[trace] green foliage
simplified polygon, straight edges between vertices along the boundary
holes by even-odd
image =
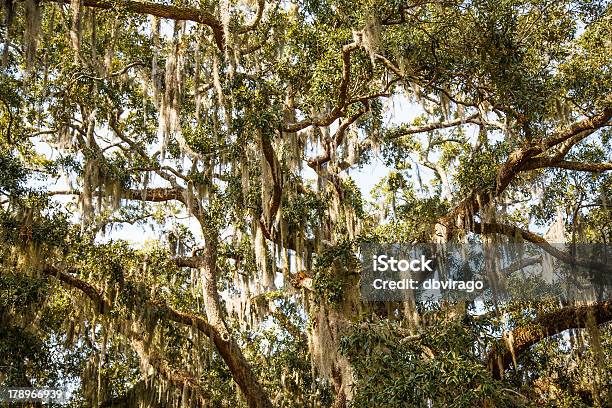
[[[359,265],[355,255],[354,243],[347,239],[344,239],[332,247],[326,248],[319,252],[314,262],[313,271],[314,271],[313,282],[313,289],[317,295],[333,306],[337,306],[343,298],[343,294],[346,289],[346,285],[350,284],[348,276],[357,272]]]
[[[287,225],[289,231],[295,231],[302,230],[312,234],[315,228],[320,227],[320,221],[327,207],[327,197],[319,195],[312,191],[308,191],[295,197],[286,197],[283,202],[283,217]]]
[[[507,146],[505,144],[499,143],[490,148],[473,156],[463,155],[459,157],[459,166],[457,174],[457,181],[461,188],[460,192],[462,196],[468,195],[474,191],[480,190],[489,191],[493,190],[496,184],[497,170],[503,159],[505,159]]]
[[[356,395],[352,402],[353,406],[408,407],[434,406],[465,407],[479,406],[493,402],[499,407],[524,406],[523,402],[504,390],[504,385],[490,377],[488,370],[482,364],[479,354],[479,346],[484,342],[481,325],[459,321],[440,322],[428,327],[420,335],[412,336],[399,323],[383,320],[377,322],[361,322],[356,324],[350,334],[342,340],[341,350],[351,361],[356,371],[357,383],[355,387]]]
[[[564,85],[569,91],[570,98],[574,101],[591,107],[608,103],[605,96],[612,81],[612,58],[609,52],[609,39],[612,35],[612,19],[608,14],[606,17],[596,20],[586,28],[577,43],[578,49],[572,51],[570,59],[561,66]]]
[[[48,294],[54,290],[53,284],[39,277],[28,277],[5,270],[0,276],[0,365],[3,374],[2,383],[8,386],[24,386],[55,387],[64,385],[78,376],[78,356],[71,352],[64,350],[58,342],[58,336],[54,329],[58,321],[54,311],[61,313],[61,319],[65,318],[67,310]]]
[[[0,194],[13,197],[18,196],[24,192],[24,184],[27,174],[27,173],[17,158],[10,152],[0,149]]]
[[[365,203],[360,190],[354,179],[350,178],[342,180],[343,202],[344,200],[345,205],[350,206],[354,211],[356,216],[361,219],[365,216],[364,207]]]
[[[385,215],[389,217],[388,222],[378,224],[371,229],[371,235],[368,239],[378,242],[392,243],[399,242],[405,243],[422,242],[429,242],[431,231],[437,219],[449,210],[448,203],[443,202],[438,194],[418,193],[410,182],[406,180],[401,172],[392,173],[377,185],[373,193],[373,197],[391,208]]]
[[[609,382],[610,330],[568,345],[563,333],[529,348],[503,381],[493,379],[486,358],[500,343],[501,331],[527,325],[542,313],[557,309],[554,300],[480,306],[485,309],[452,316],[452,306],[415,305],[424,327],[409,326],[406,305],[368,304],[357,297],[359,270],[357,242],[431,242],[442,217],[474,193],[480,198],[497,190],[499,168],[515,149],[539,147],[542,140],[611,105],[610,2],[591,0],[481,0],[465,1],[301,0],[266,4],[259,18],[256,1],[222,2],[184,0],[163,2],[167,13],[204,11],[220,21],[211,25],[163,19],[158,39],[150,17],[129,9],[141,3],[82,4],[82,14],[59,2],[4,2],[2,73],[0,81],[0,353],[0,385],[77,385],[74,406],[91,406],[125,396],[183,369],[197,382],[213,406],[246,406],[234,380],[244,352],[249,367],[278,407],[330,407],[341,389],[354,407],[452,406],[605,406],[604,391],[588,390]],[[549,225],[561,209],[567,234],[579,242],[612,242],[609,174],[550,167],[532,171],[520,170],[495,204],[498,220],[527,227]],[[610,130],[603,130],[579,141],[563,159],[584,163],[610,163]],[[230,364],[220,354],[220,339],[184,322],[194,315],[237,338]],[[360,190],[368,176],[349,177],[354,166],[378,176],[379,158],[390,172],[376,180],[370,198]],[[517,293],[537,295],[546,285],[535,278],[518,282],[509,277]],[[313,350],[319,341],[331,368],[317,367]],[[283,285],[269,292],[261,280],[283,274]],[[341,349],[355,375],[355,384],[335,352],[341,337]],[[205,289],[204,262],[216,277],[216,289]],[[129,346],[134,339],[144,342],[146,359]],[[564,148],[557,145],[537,157],[545,160]],[[175,322],[160,313],[166,306],[176,310]],[[167,370],[150,371],[146,362],[161,362]],[[242,320],[225,306],[241,303]],[[23,5],[42,8],[40,22]],[[467,225],[482,214],[460,214]],[[160,128],[160,118],[172,122],[172,130]],[[168,392],[182,394],[183,379]],[[265,221],[271,203],[277,212]],[[57,192],[80,188],[74,196]],[[352,153],[359,162],[346,168]],[[202,249],[215,248],[216,260]],[[345,325],[363,319],[347,332]]]
[[[340,301],[342,297],[343,285],[342,281],[336,278],[324,271],[317,271],[313,278],[313,289],[318,297],[324,300],[331,305],[337,305]]]

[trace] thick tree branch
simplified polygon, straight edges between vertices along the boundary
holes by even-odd
[[[206,25],[212,29],[217,47],[221,50],[223,50],[225,42],[222,23],[211,13],[204,10],[186,7],[181,7],[150,2],[127,0],[82,0],[83,6],[104,9],[111,9],[124,10],[135,13],[146,14],[166,19],[190,21]],[[69,4],[71,0],[43,0],[49,2],[62,3]]]
[[[546,152],[550,149],[560,145],[565,148],[564,143],[570,140],[575,144],[601,128],[608,125],[612,116],[612,107],[607,107],[599,114],[576,122],[569,127],[539,141],[527,144],[511,153],[508,158],[498,169],[495,183],[471,194],[463,200],[448,213],[438,220],[438,224],[445,228],[446,238],[448,240],[456,228],[466,228],[469,218],[480,210],[481,206],[488,204],[495,198],[502,194],[516,176],[528,166],[531,159]]]
[[[143,306],[149,309],[155,315],[186,326],[195,327],[212,341],[223,359],[236,382],[245,396],[249,407],[258,408],[263,407],[267,408],[272,406],[263,388],[255,376],[236,342],[225,334],[221,333],[214,324],[197,315],[176,310],[161,301],[146,301]],[[88,297],[96,303],[99,313],[106,314],[112,309],[111,305],[94,286],[55,267],[49,266],[42,271],[47,275],[52,276],[72,287],[79,289]],[[70,269],[70,273],[77,273],[78,269]],[[166,374],[172,374],[167,369]]]
[[[101,314],[105,314],[109,312],[111,308],[111,306],[104,298],[95,287],[87,282],[72,276],[71,273],[76,273],[78,269],[71,268],[65,272],[53,266],[48,266],[42,271],[47,275],[52,276],[72,287],[76,288],[83,292],[86,296],[92,300],[96,306],[96,310]]]
[[[514,352],[515,357],[527,350],[533,345],[546,338],[561,333],[566,330],[571,329],[585,328],[590,317],[596,325],[600,325],[612,320],[612,300],[587,305],[583,305],[563,308],[559,310],[541,315],[528,325],[514,329],[511,334],[512,342],[512,350],[509,350],[504,341],[500,341],[500,349],[493,351],[488,358],[488,365],[494,377],[501,378],[505,369],[512,364]]]
[[[123,190],[123,198],[131,200],[159,202],[171,201],[174,200],[181,201],[180,191],[174,188],[152,188],[144,190],[133,189]],[[80,195],[83,193],[78,190],[57,190],[45,193],[50,196],[59,195]]]
[[[520,270],[529,266],[539,264],[541,263],[543,259],[541,255],[532,257],[518,260],[502,270],[501,273],[504,277],[512,273]]]
[[[122,190],[122,198],[128,200],[161,203],[159,202],[178,201],[187,207],[192,209],[193,216],[201,222],[204,222],[204,213],[199,203],[191,197],[188,197],[184,188],[178,187],[155,187],[157,188],[137,189],[128,189]],[[83,192],[76,190],[59,190],[47,192],[47,195],[81,195]],[[98,192],[93,193],[98,196]],[[111,219],[109,222],[113,222]]]
[[[193,256],[194,257],[178,257],[174,258],[175,264],[179,267],[198,268],[196,267],[200,266],[201,261],[202,260],[197,257]]]
[[[224,320],[224,314],[220,304],[220,299],[217,282],[217,264],[218,232],[205,229],[204,237],[206,244],[202,250],[202,264],[200,268],[200,276],[208,325],[214,329],[214,333],[210,337],[225,362],[235,381],[244,395],[248,406],[254,408],[272,408],[271,400],[243,355],[239,345],[233,337]]]
[[[593,116],[574,123],[567,129],[559,132],[543,140],[540,149],[540,153],[550,148],[558,145],[562,143],[576,135],[584,133],[584,139],[598,129],[605,126],[610,125],[610,120],[612,117],[612,105],[603,109],[603,111]]]
[[[612,163],[586,163],[574,161],[561,160],[557,161],[546,158],[540,158],[529,162],[523,168],[523,170],[530,170],[542,168],[560,168],[564,169],[597,173],[612,170]]]
[[[601,262],[590,260],[582,260],[575,257],[571,254],[563,251],[555,247],[542,237],[536,234],[516,226],[497,223],[480,223],[474,222],[472,231],[479,234],[487,234],[496,233],[505,235],[511,237],[520,237],[525,240],[534,244],[556,258],[572,266],[576,266],[598,271],[605,271],[612,272],[611,266]]]
[[[123,198],[131,200],[154,202],[160,202],[173,201],[173,200],[185,203],[185,199],[183,196],[182,191],[176,188],[170,188],[158,187],[160,188],[134,189],[128,189],[123,191]]]
[[[157,202],[178,201],[186,204],[183,189],[175,188],[155,187],[157,188],[139,189],[127,189],[122,191],[124,199],[140,201]],[[76,190],[59,190],[47,192],[47,195],[79,195],[83,192]]]

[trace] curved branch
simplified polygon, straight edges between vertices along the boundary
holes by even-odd
[[[547,240],[540,236],[527,230],[511,225],[496,223],[480,223],[474,222],[472,231],[476,233],[483,234],[497,233],[512,237],[520,236],[525,240],[533,243],[551,255],[569,265],[582,267],[593,270],[602,271],[612,271],[612,267],[604,263],[596,261],[578,259],[571,254],[558,249],[551,245]]]
[[[586,163],[574,161],[561,160],[557,161],[541,158],[543,159],[535,159],[527,164],[524,168],[524,170],[530,170],[549,167],[556,168],[597,173],[612,170],[612,163],[607,162],[605,163]]]
[[[261,20],[265,6],[265,0],[258,0],[257,3],[257,10],[256,15],[253,21],[250,23],[240,28],[238,31],[239,34],[244,34],[249,32],[256,28]]]
[[[361,46],[358,42],[353,42],[342,47],[342,56],[343,66],[338,99],[336,104],[332,110],[325,115],[312,119],[307,119],[294,123],[286,125],[283,130],[289,133],[296,132],[311,126],[329,126],[336,120],[341,117],[346,106],[348,98],[348,89],[350,81],[350,54]]]
[[[211,13],[200,9],[161,4],[151,2],[127,0],[82,0],[82,4],[87,7],[115,10],[125,10],[136,13],[145,14],[167,19],[191,21],[209,26],[212,29],[216,44],[219,49],[223,50],[225,42],[223,27],[220,21]],[[62,3],[69,4],[71,0],[43,0],[49,2]]]
[[[511,334],[513,351],[507,348],[504,341],[500,341],[501,349],[491,352],[488,357],[488,366],[495,378],[501,378],[505,369],[511,365],[513,360],[512,354],[517,355],[525,351],[535,344],[544,339],[561,333],[566,330],[571,329],[586,328],[590,316],[598,326],[612,320],[612,300],[586,305],[563,308],[559,310],[541,315],[528,325],[514,329]]]
[[[576,122],[566,129],[561,130],[547,138],[527,144],[511,153],[508,158],[498,169],[495,183],[471,194],[463,200],[449,212],[438,220],[438,224],[445,228],[446,238],[448,240],[456,228],[464,228],[470,215],[476,213],[482,206],[489,203],[505,191],[517,174],[528,169],[530,164],[530,160],[558,146],[562,146],[562,151],[568,148],[563,144],[570,141],[574,144],[584,139],[602,127],[608,126],[612,115],[612,107],[608,107],[596,115]]]
[[[143,340],[133,333],[130,333],[130,341],[134,350],[141,360],[146,361],[146,363],[152,367],[178,389],[184,391],[186,386],[195,393],[196,400],[199,407],[208,407],[211,399],[210,393],[203,389],[199,383],[198,379],[187,372],[170,364],[161,354],[150,347],[146,346]]]
[[[369,111],[369,103],[366,101],[362,101],[363,105],[359,110],[359,111],[354,114],[341,123],[333,138],[333,146],[329,143],[324,144],[325,152],[317,156],[307,160],[308,166],[316,170],[331,159],[331,149],[335,149],[341,144],[344,139],[345,134],[348,127],[360,118],[364,114]]]
[[[263,154],[270,168],[273,184],[273,191],[268,203],[264,203],[268,206],[267,211],[263,212],[260,220],[264,233],[269,237],[270,229],[270,225],[267,225],[265,214],[267,214],[269,220],[273,220],[276,216],[276,214],[280,206],[282,193],[282,189],[280,173],[278,159],[270,138],[266,137],[261,137],[262,149]]]
[[[143,306],[149,308],[155,316],[188,326],[194,327],[210,339],[227,365],[229,370],[245,397],[249,407],[258,408],[267,408],[272,406],[269,399],[235,341],[225,336],[212,324],[200,316],[185,312],[177,311],[162,301],[146,301]],[[70,286],[78,289],[98,305],[99,314],[108,314],[113,307],[94,286],[53,266],[47,266],[42,270],[46,275],[54,277]],[[79,271],[73,267],[70,272],[75,273]],[[166,374],[172,374],[171,370],[167,367]],[[158,361],[161,365],[164,361]]]
[[[87,282],[73,276],[69,273],[76,273],[78,269],[74,268],[68,269],[67,273],[53,266],[48,266],[42,270],[44,274],[54,277],[62,282],[67,284],[72,287],[77,288],[93,301],[99,314],[106,314],[111,310],[111,306],[98,291],[95,287]]]

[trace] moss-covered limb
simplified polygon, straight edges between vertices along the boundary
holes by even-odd
[[[612,170],[612,163],[605,162],[599,163],[588,163],[566,160],[542,159],[534,159],[529,165],[525,167],[525,170],[530,169],[535,169],[549,167],[559,168],[571,170],[590,172],[597,173]]]
[[[495,185],[487,186],[485,190],[474,191],[460,202],[453,209],[438,220],[438,224],[444,227],[447,240],[452,236],[455,229],[464,229],[469,222],[469,217],[480,210],[482,206],[489,204],[492,200],[502,194],[519,173],[533,168],[534,164],[540,161],[539,155],[546,154],[560,146],[567,152],[572,146],[588,137],[596,131],[608,125],[612,115],[612,107],[607,107],[596,115],[577,121],[570,126],[555,133],[548,137],[541,140],[537,143],[528,143],[513,151],[497,171]],[[562,145],[571,140],[571,146]]]
[[[223,317],[224,314],[221,307],[217,283],[217,237],[214,233],[210,233],[205,236],[207,244],[202,251],[203,262],[200,268],[200,276],[202,280],[204,302],[207,318],[206,328],[212,331],[208,335],[215,345],[243,394],[249,407],[256,408],[272,408],[272,402],[244,356],[236,340],[229,331]],[[199,327],[204,324],[200,318],[196,321],[191,321]]]
[[[388,136],[389,139],[394,139],[409,135],[431,132],[431,131],[455,127],[468,123],[480,123],[478,119],[478,115],[474,114],[464,118],[462,117],[446,121],[430,123],[416,126],[405,126],[399,128]]]
[[[219,328],[220,322],[220,311],[216,314],[211,312],[212,318],[208,315],[208,320],[193,314],[177,311],[163,302],[149,300],[142,306],[160,318],[196,328],[213,342],[219,353],[227,365],[234,379],[242,391],[249,406],[258,408],[272,406],[268,396],[256,377],[242,353],[236,341],[226,332],[221,332]],[[96,303],[99,313],[108,314],[113,307],[94,286],[70,274],[78,270],[63,271],[50,265],[42,271],[46,274],[56,278],[70,286],[78,289]],[[159,373],[167,377],[173,383],[182,384],[184,374],[181,370],[181,376],[176,377],[175,373],[161,357],[154,360],[163,370]],[[209,306],[207,311],[216,309]],[[138,338],[135,346],[139,346]],[[207,276],[209,283],[211,276]],[[204,396],[204,390],[200,393]]]
[[[186,7],[180,7],[172,5],[167,5],[150,2],[145,2],[125,0],[118,1],[100,0],[83,0],[82,4],[87,7],[103,9],[110,9],[121,8],[134,13],[146,14],[166,19],[177,20],[191,21],[209,26],[212,30],[214,35],[216,44],[221,51],[224,47],[225,41],[222,23],[211,13],[204,10]],[[70,3],[70,0],[47,0],[45,1],[60,3]]]
[[[316,171],[320,170],[321,166],[331,160],[332,154],[332,149],[337,149],[343,142],[347,129],[368,111],[369,111],[369,104],[367,100],[362,101],[363,106],[354,114],[341,122],[333,138],[332,138],[323,145],[324,149],[324,152],[314,157],[307,159],[308,166]],[[342,163],[340,167],[350,167],[351,164],[346,163]]]
[[[130,332],[130,341],[139,358],[148,365],[152,367],[175,387],[189,393],[195,400],[196,406],[203,407],[209,406],[208,402],[212,399],[207,391],[201,385],[199,381],[196,377],[185,371],[172,365],[161,353],[147,345],[138,335]],[[182,396],[182,399],[186,400],[191,397]]]
[[[178,185],[173,187],[160,187],[140,189],[121,189],[120,194],[122,199],[157,203],[173,201],[177,201],[190,208],[193,215],[197,220],[204,221],[203,211],[199,203],[187,194],[186,190]],[[81,196],[83,192],[76,190],[49,191],[48,195],[70,195]],[[106,192],[91,192],[97,194],[106,194]]]
[[[198,266],[201,261],[198,257],[193,256],[191,257],[178,257],[174,258],[175,262],[178,267],[182,267],[195,268]]]
[[[612,320],[612,301],[608,300],[591,304],[567,307],[551,312],[546,313],[538,317],[529,324],[525,326],[514,329],[508,337],[512,339],[512,351],[507,347],[505,342],[501,341],[498,348],[488,355],[488,366],[495,378],[501,378],[505,369],[513,363],[513,355],[518,356],[535,344],[544,339],[561,333],[566,330],[573,329],[582,329],[587,327],[589,316],[594,319],[595,324],[602,325]]]
[[[76,269],[70,269],[66,271],[63,271],[53,266],[47,266],[42,270],[45,274],[53,277],[70,286],[78,289],[82,292],[95,303],[97,311],[101,314],[108,313],[111,309],[111,305],[93,285],[70,274],[78,272]]]
[[[275,218],[280,206],[282,194],[281,173],[279,168],[280,164],[279,162],[271,140],[266,137],[262,137],[261,140],[263,156],[269,167],[271,175],[272,189],[272,193],[267,203],[263,203],[266,207],[261,217],[260,222],[264,234],[269,240],[271,226],[269,222]]]
[[[146,390],[146,384],[145,380],[141,380],[135,384],[126,392],[121,395],[115,397],[109,398],[105,400],[100,403],[99,408],[126,408],[130,407],[132,403],[136,398],[136,396],[140,394]]]
[[[196,396],[198,406],[206,406],[208,400],[206,391],[199,383],[197,379],[185,371],[175,367],[158,352],[147,347],[142,339],[132,330],[124,333],[130,340],[134,349],[142,361],[151,366],[169,382],[179,389],[189,386],[189,391]],[[112,306],[94,286],[72,275],[77,270],[62,271],[55,267],[50,266],[45,268],[43,272],[58,279],[62,282],[81,291],[96,304],[98,313],[107,315],[111,312]],[[208,336],[214,334],[212,328],[201,319],[194,316],[184,315],[161,303],[149,301],[143,306],[153,311],[156,316],[164,316],[174,321],[194,325]],[[200,324],[195,322],[200,319]]]
[[[245,34],[257,28],[262,19],[265,6],[265,0],[257,0],[257,10],[255,16],[252,21],[242,27],[237,31],[241,34]]]

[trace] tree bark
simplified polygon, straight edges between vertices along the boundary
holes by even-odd
[[[208,320],[192,314],[177,311],[161,302],[149,301],[143,306],[155,311],[158,316],[187,326],[196,327],[201,332],[210,338],[242,392],[250,408],[272,408],[272,404],[267,394],[255,375],[237,343],[231,336],[225,325],[220,307],[216,279],[216,259],[215,244],[205,246],[201,271],[205,280],[204,284],[205,306]],[[44,273],[80,290],[95,303],[100,314],[107,314],[112,307],[94,286],[54,267],[50,266],[43,269]],[[168,369],[160,373],[167,376],[173,373]],[[172,378],[167,378],[172,382]]]
[[[219,300],[217,284],[216,260],[217,254],[217,238],[208,234],[205,246],[203,250],[203,261],[200,270],[203,286],[204,302],[208,323],[215,329],[211,339],[231,372],[234,380],[238,385],[246,399],[248,406],[254,408],[272,408],[272,403],[263,387],[259,382],[245,358],[239,346],[227,328],[223,316]]]
[[[538,342],[548,337],[556,335],[568,329],[586,328],[588,316],[592,315],[596,324],[600,325],[612,320],[612,301],[609,300],[588,305],[583,305],[563,308],[559,310],[541,315],[532,322],[526,326],[517,328],[512,331],[513,347],[512,351],[505,346],[505,342],[500,342],[500,349],[491,353],[488,358],[488,366],[492,374],[495,378],[500,379],[503,375],[504,370],[509,367],[513,360],[512,354],[518,355],[525,351]]]
[[[127,0],[82,0],[83,6],[104,9],[111,9],[126,10],[134,13],[145,14],[167,19],[191,21],[209,26],[212,29],[216,44],[219,49],[224,50],[225,42],[222,23],[210,12],[204,10],[186,7],[181,7],[150,2]],[[70,0],[43,0],[50,2],[70,4]]]

